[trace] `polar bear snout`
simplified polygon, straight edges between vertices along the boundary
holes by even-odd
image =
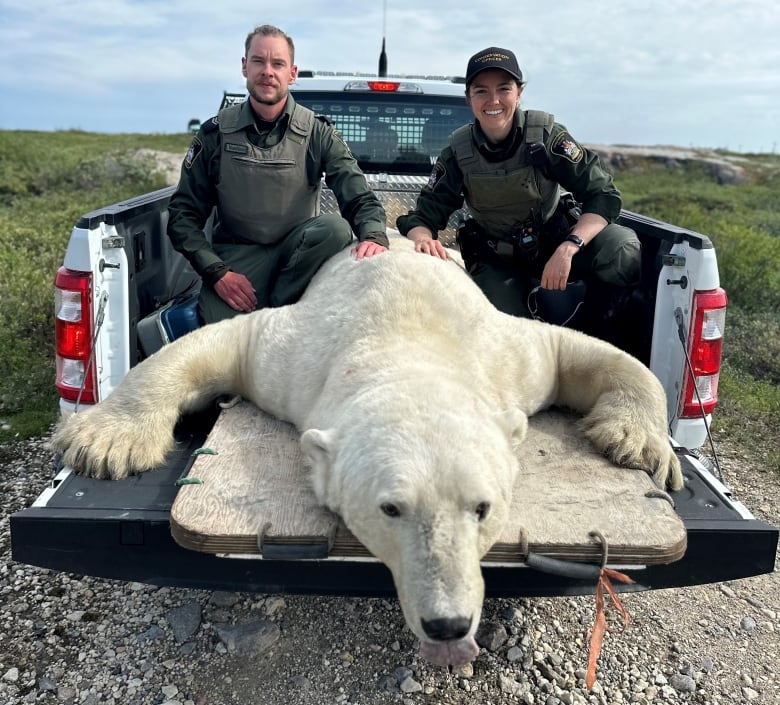
[[[448,641],[461,639],[469,633],[471,626],[473,620],[469,617],[455,617],[453,618],[421,619],[421,625],[426,636],[435,641]]]

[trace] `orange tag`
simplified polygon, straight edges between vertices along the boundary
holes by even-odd
[[[603,567],[600,573],[596,593],[596,614],[590,637],[588,667],[586,677],[586,687],[591,690],[596,680],[596,666],[601,650],[605,631],[615,631],[607,625],[605,610],[604,591],[605,588],[613,605],[623,619],[623,625],[619,632],[623,631],[630,625],[630,617],[610,582],[610,578],[626,584],[634,584],[633,580],[626,575],[617,571]]]

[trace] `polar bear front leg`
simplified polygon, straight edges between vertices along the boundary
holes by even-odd
[[[173,429],[179,415],[177,409],[159,405],[155,408],[145,405],[142,390],[137,390],[138,396],[132,395],[133,387],[127,386],[118,388],[105,402],[71,415],[58,426],[50,443],[51,447],[62,452],[63,463],[79,473],[97,478],[123,479],[129,475],[147,470],[162,464],[167,454],[173,447]]]
[[[669,440],[665,393],[660,382],[650,370],[635,358],[607,343],[575,332],[559,329],[557,364],[558,370],[558,393],[555,403],[583,412],[585,416],[580,422],[580,427],[596,448],[617,464],[641,468],[651,475],[660,487],[678,490],[684,485],[681,467]]]
[[[242,394],[241,384],[242,356],[245,352],[249,317],[240,317],[199,329],[168,345],[132,369],[110,396],[96,406],[82,410],[65,419],[56,430],[50,444],[52,448],[62,452],[64,464],[80,473],[98,478],[120,479],[161,465],[174,445],[173,430],[181,414],[202,408],[219,395],[225,393]]]

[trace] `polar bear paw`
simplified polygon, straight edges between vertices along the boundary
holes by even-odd
[[[642,469],[652,476],[659,487],[680,490],[683,486],[683,477],[680,463],[667,436],[637,424],[628,424],[613,415],[609,418],[600,418],[589,415],[580,421],[580,428],[600,452],[617,465]]]
[[[102,479],[120,479],[159,466],[164,462],[166,455],[173,447],[172,433],[165,431],[165,424],[156,424],[149,419],[118,417],[98,406],[93,409],[74,414],[62,422],[55,432],[50,443],[51,448],[61,452],[64,465],[70,467],[79,474]]]

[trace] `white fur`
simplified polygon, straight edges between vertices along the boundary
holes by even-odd
[[[555,403],[583,412],[582,428],[598,449],[618,463],[644,468],[661,486],[682,487],[681,469],[668,441],[664,392],[656,378],[638,361],[608,344],[567,329],[503,315],[490,304],[457,263],[412,252],[406,240],[394,241],[390,251],[359,262],[346,250],[322,267],[299,303],[282,308],[267,309],[203,328],[164,348],[132,370],[109,399],[62,422],[52,445],[63,451],[65,464],[96,477],[121,478],[159,465],[172,446],[172,429],[181,413],[203,406],[220,393],[238,394],[298,428],[318,500],[340,515],[357,538],[391,569],[409,628],[421,639],[421,655],[436,663],[464,663],[478,652],[473,637],[479,622],[484,590],[479,561],[494,542],[504,522],[517,468],[516,454],[526,431],[527,417]]]

